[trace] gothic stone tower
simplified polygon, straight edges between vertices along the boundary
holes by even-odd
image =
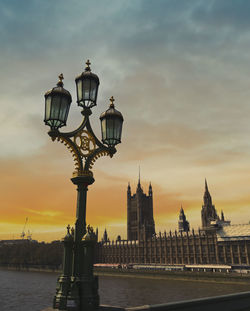
[[[149,186],[148,196],[144,193],[140,183],[140,179],[139,177],[136,193],[131,196],[131,188],[128,184],[127,195],[127,240],[143,240],[147,239],[151,237],[155,234],[155,225],[153,215],[153,195],[151,183]]]
[[[189,230],[189,223],[186,218],[186,216],[182,207],[181,208],[179,216],[178,226],[179,228],[179,232],[189,232],[190,228]]]
[[[105,229],[102,240],[103,243],[105,243],[109,241],[109,240],[106,228]]]
[[[211,222],[214,221],[218,221],[219,219],[215,207],[212,203],[212,199],[210,194],[208,190],[207,182],[205,179],[205,190],[203,199],[204,201],[201,212],[202,226],[203,229],[208,228],[211,226]]]

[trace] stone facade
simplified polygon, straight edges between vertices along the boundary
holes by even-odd
[[[172,233],[160,235],[156,238],[152,238],[147,240],[133,241],[114,241],[103,244],[99,243],[97,249],[97,263],[109,263],[128,264],[132,263],[157,264],[167,264],[171,265],[176,264],[206,264],[249,265],[250,251],[250,240],[240,240],[218,241],[217,234],[213,232],[208,233],[200,231],[196,234],[193,230],[192,234],[186,233]]]

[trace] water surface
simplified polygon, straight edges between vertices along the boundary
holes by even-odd
[[[232,284],[223,284],[203,282],[172,280],[162,280],[130,277],[102,276],[99,279],[99,293],[102,304],[113,305],[123,307],[135,306],[149,304],[154,304],[185,300],[204,297],[214,296],[250,290],[250,285]],[[0,270],[0,311],[40,311],[48,306],[52,306],[53,296],[55,292],[56,282],[58,274],[50,272],[30,272],[16,271]]]

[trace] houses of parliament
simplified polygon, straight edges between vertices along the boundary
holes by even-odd
[[[201,211],[201,227],[198,231],[190,230],[190,226],[182,207],[179,214],[178,225],[178,230],[166,232],[156,234],[153,212],[153,191],[151,182],[148,189],[148,194],[144,193],[141,185],[139,176],[136,193],[132,194],[130,185],[128,185],[127,192],[127,240],[122,240],[119,235],[115,241],[110,241],[106,229],[102,239],[97,245],[96,258],[97,263],[129,264],[133,263],[142,264],[151,264],[180,265],[188,264],[193,265],[215,264],[216,265],[232,265],[249,266],[250,254],[250,224],[231,225],[230,221],[226,220],[223,211],[219,217],[211,198],[206,179],[202,206]]]

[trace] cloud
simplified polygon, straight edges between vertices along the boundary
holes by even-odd
[[[250,27],[249,17],[250,6],[248,0],[243,0],[237,1],[237,6],[233,0],[221,0],[219,1],[213,0],[204,4],[204,2],[199,4],[194,10],[192,14],[193,20],[201,25],[206,26],[206,29],[213,28],[215,29],[222,28],[229,30],[239,31],[242,33],[249,31]]]
[[[62,213],[58,211],[49,210],[43,211],[38,211],[31,209],[27,208],[23,210],[27,211],[29,213],[35,214],[37,215],[49,217],[55,217],[60,215]]]

